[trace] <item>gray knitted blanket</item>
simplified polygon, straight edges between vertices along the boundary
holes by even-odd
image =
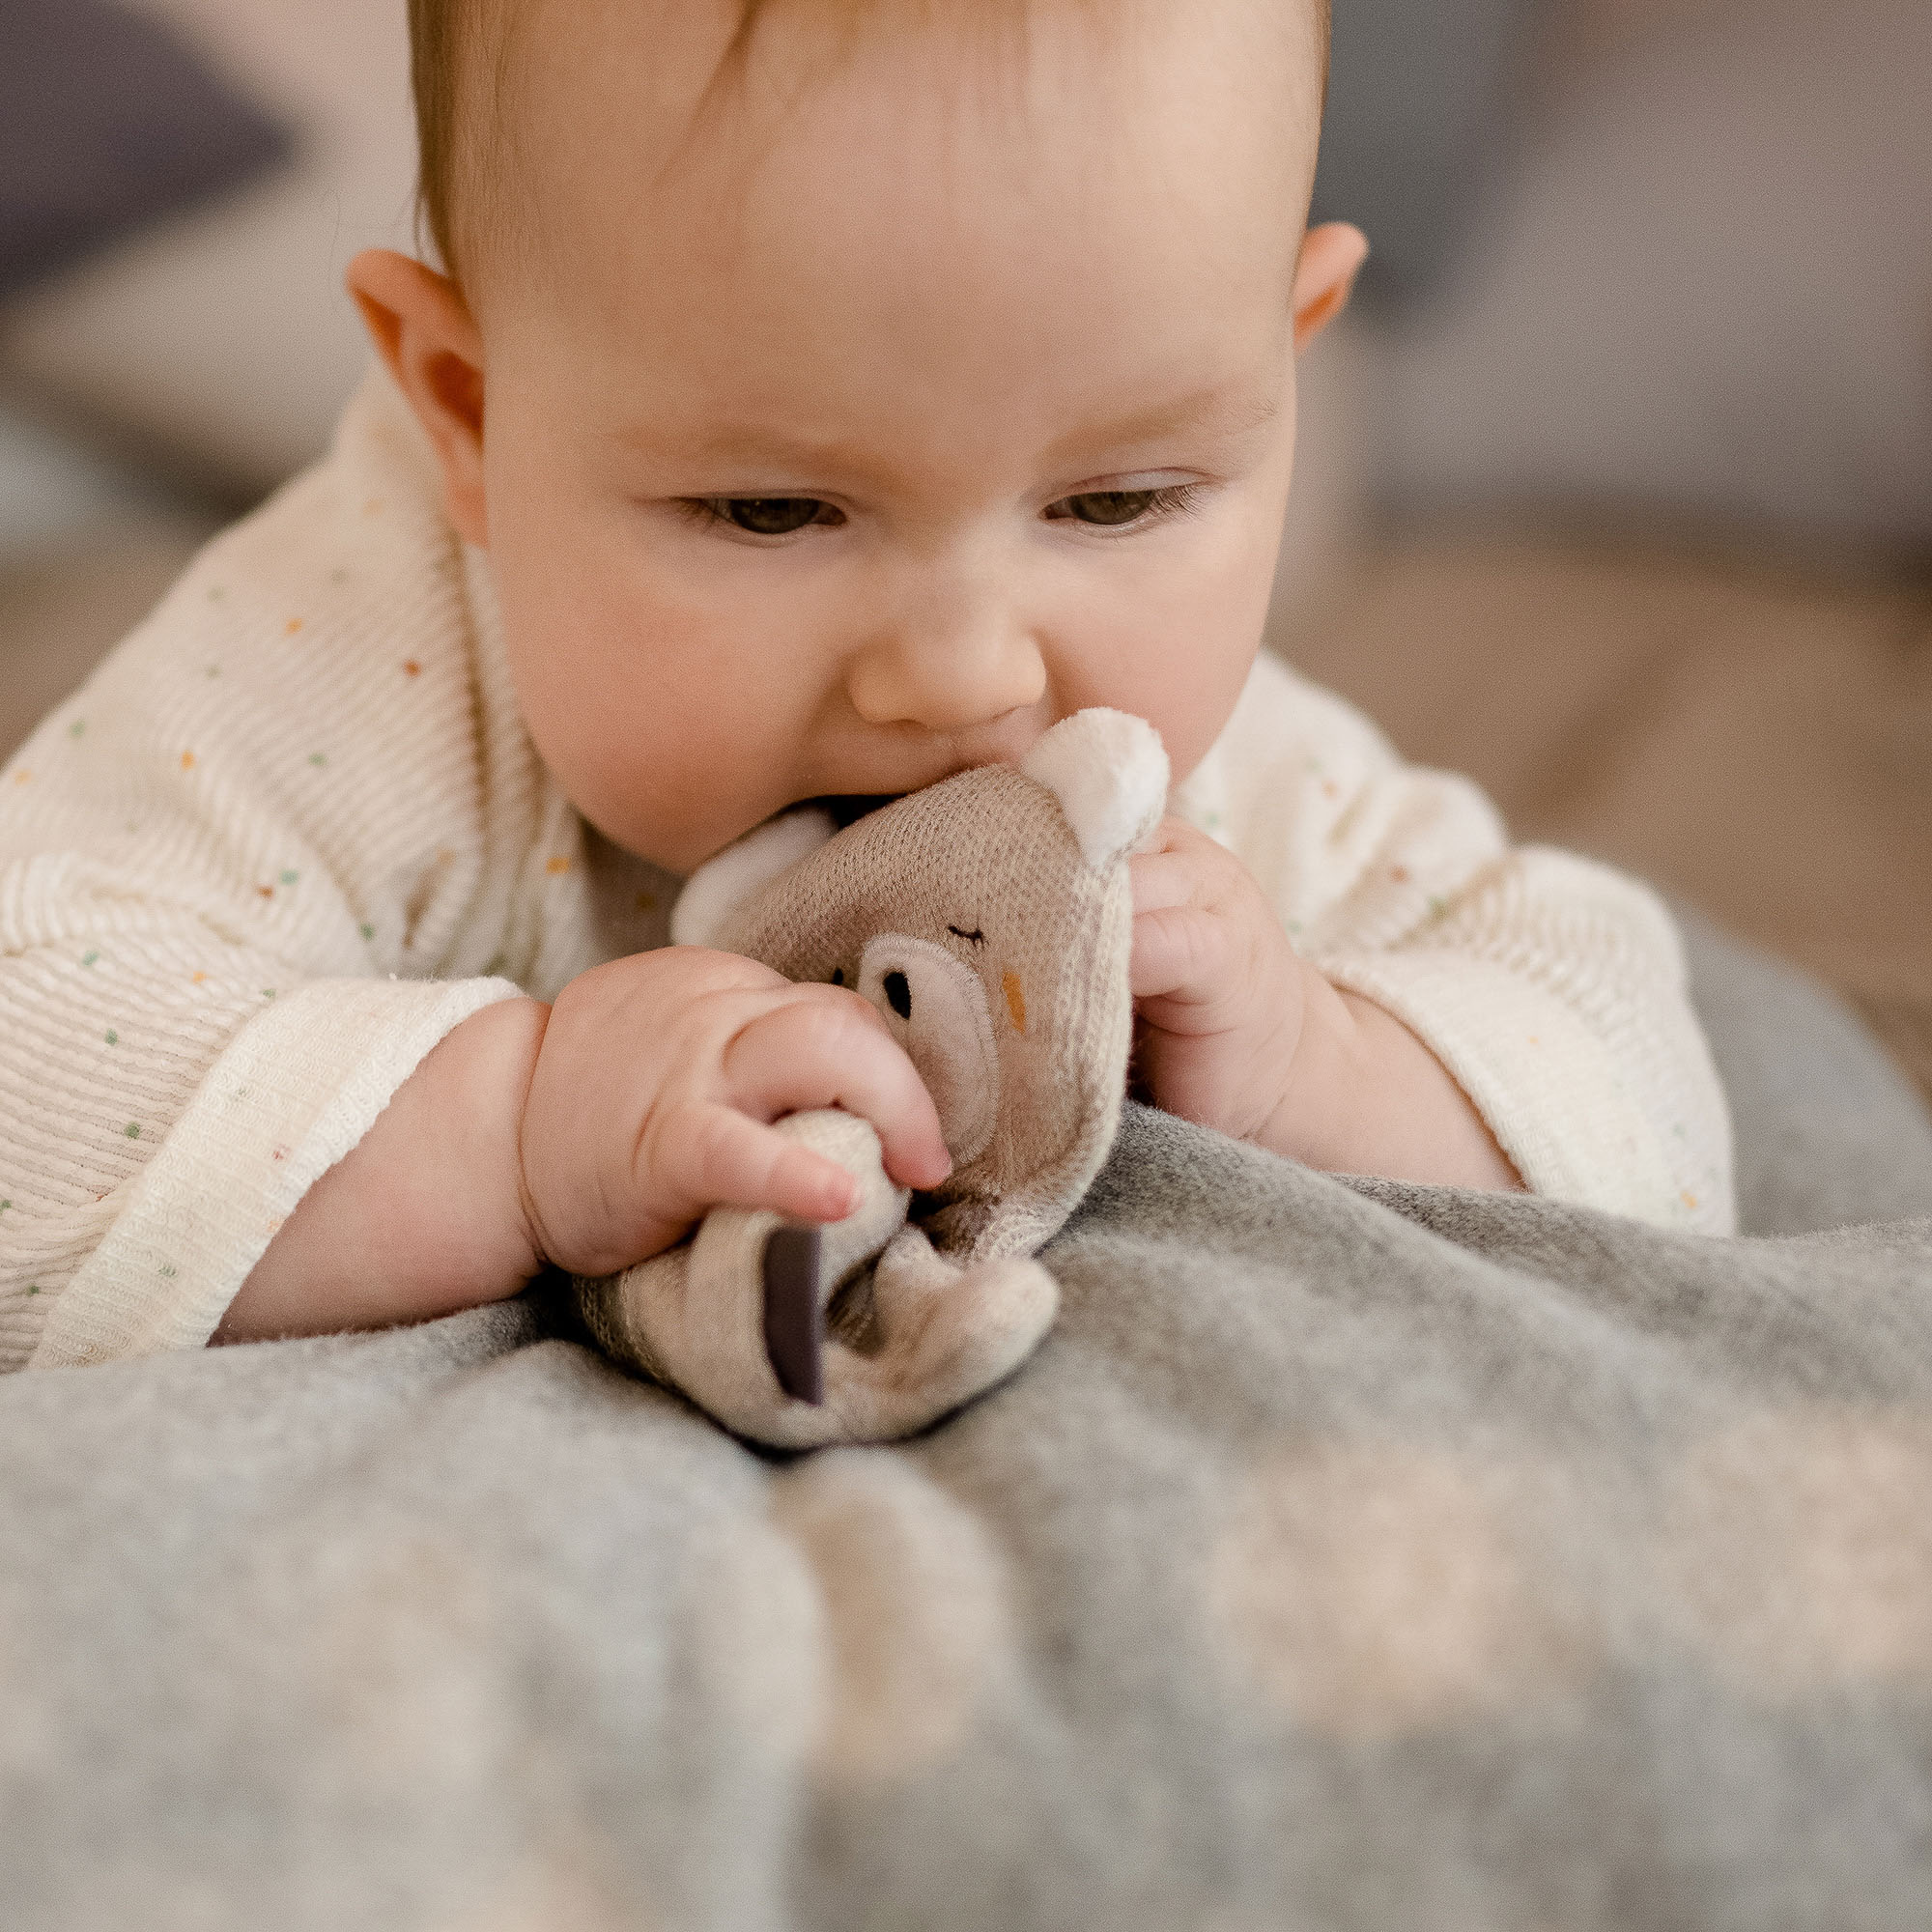
[[[1065,1310],[1037,1359],[992,1396],[908,1444],[787,1461],[756,1455],[568,1339],[538,1297],[416,1330],[12,1378],[0,1386],[0,1921],[14,1932],[99,1927],[557,1932],[901,1928],[1913,1928],[1932,1921],[1932,1123],[1846,1015],[1785,973],[1702,939],[1700,991],[1739,1109],[1749,1240],[1709,1243],[1541,1203],[1328,1179],[1139,1110],[1079,1217],[1049,1252]]]

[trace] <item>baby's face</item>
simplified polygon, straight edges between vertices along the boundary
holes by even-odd
[[[1184,775],[1224,724],[1258,648],[1291,473],[1295,416],[1293,284],[1315,130],[1314,38],[1294,9],[1241,0],[1159,8],[1122,41],[1122,7],[1044,9],[1026,53],[977,49],[891,7],[841,49],[808,6],[771,14],[742,82],[722,83],[709,121],[690,122],[729,27],[724,7],[553,6],[521,41],[514,139],[532,248],[496,252],[469,280],[483,357],[483,437],[474,478],[451,488],[460,522],[492,551],[513,672],[534,744],[584,816],[618,843],[680,873],[784,806],[812,795],[904,793],[974,764],[1017,757],[1059,718],[1107,705],[1150,719]]]

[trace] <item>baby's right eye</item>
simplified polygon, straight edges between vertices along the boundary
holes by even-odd
[[[696,511],[717,521],[727,522],[747,533],[764,536],[786,536],[814,524],[842,525],[844,514],[832,504],[811,497],[718,497],[690,499]]]

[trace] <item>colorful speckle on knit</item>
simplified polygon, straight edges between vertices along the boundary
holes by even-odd
[[[1023,984],[1019,975],[1009,970],[1003,977],[1003,989],[1010,1020],[1016,1033],[1025,1036],[1027,1029],[1027,1009]]]

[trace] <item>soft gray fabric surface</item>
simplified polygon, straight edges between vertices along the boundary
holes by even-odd
[[[1065,1294],[1062,1325],[1018,1378],[923,1438],[900,1447],[766,1460],[547,1329],[533,1301],[380,1337],[272,1346],[8,1378],[0,1390],[0,1912],[11,1932],[79,1928],[1921,1928],[1932,1863],[1932,1222],[1738,1244],[1662,1235],[1560,1206],[1327,1179],[1134,1109],[1113,1161],[1049,1259]]]
[[[1808,977],[1726,934],[1679,906],[1698,1006],[1736,1119],[1739,1221],[1746,1235],[1793,1234],[1932,1214],[1932,1118],[1919,1094],[1850,1008]]]

